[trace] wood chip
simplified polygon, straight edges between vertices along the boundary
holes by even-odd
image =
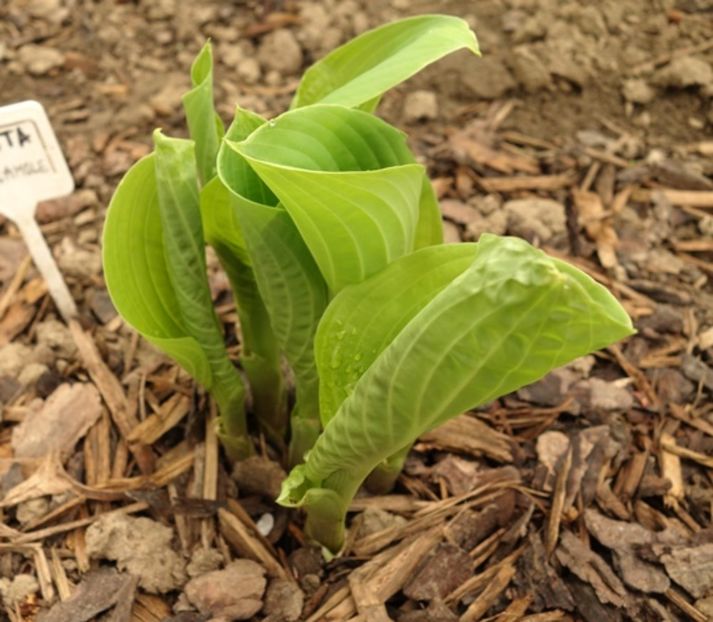
[[[548,191],[559,190],[571,186],[575,180],[571,174],[567,174],[500,177],[496,177],[478,178],[478,184],[487,192],[512,192],[525,190],[540,191]]]
[[[460,617],[460,622],[475,622],[481,619],[507,587],[514,576],[516,571],[514,565],[509,564],[501,567],[492,580],[478,597],[470,605],[464,614]]]
[[[69,323],[69,328],[83,363],[107,405],[113,420],[123,437],[127,439],[131,432],[138,424],[136,416],[131,412],[125,395],[118,380],[101,358],[94,341],[82,328],[78,321],[74,320]],[[142,444],[128,444],[143,473],[149,473],[153,470],[155,458],[150,447]]]
[[[27,417],[12,431],[12,447],[17,458],[36,458],[45,456],[49,453],[56,452],[66,459],[70,456],[78,440],[82,438],[101,415],[101,406],[99,393],[93,385],[85,383],[77,383],[73,385],[65,384],[58,387],[46,401],[39,411],[30,411]]]
[[[444,449],[476,455],[484,455],[500,462],[508,463],[513,461],[511,441],[505,435],[494,430],[489,426],[478,419],[466,414],[459,416],[424,434],[419,439],[420,443]]]

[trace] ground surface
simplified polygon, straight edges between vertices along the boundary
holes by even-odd
[[[40,206],[39,218],[83,314],[83,330],[62,325],[11,223],[0,224],[0,619],[63,622],[237,619],[384,620],[713,620],[713,403],[713,140],[713,2],[702,0],[431,2],[414,1],[234,2],[7,0],[0,4],[0,104],[31,98],[42,101],[54,123],[78,186],[71,198]],[[347,552],[327,565],[302,539],[300,517],[270,503],[283,472],[266,454],[231,472],[219,455],[207,407],[186,377],[134,336],[115,315],[103,285],[98,241],[108,199],[122,173],[147,150],[151,128],[176,130],[183,125],[180,101],[192,57],[208,35],[215,43],[217,98],[226,121],[236,103],[269,115],[285,110],[302,67],[365,28],[409,12],[450,12],[467,18],[480,35],[483,59],[457,54],[386,96],[383,116],[411,133],[413,147],[428,165],[441,199],[448,239],[476,239],[484,231],[519,235],[574,262],[611,288],[635,319],[639,334],[620,346],[582,360],[536,384],[430,434],[416,446],[394,495],[356,500]],[[214,274],[215,299],[228,326],[235,318],[225,280]]]

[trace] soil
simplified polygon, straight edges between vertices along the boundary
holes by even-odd
[[[82,314],[82,327],[64,326],[12,223],[0,223],[0,620],[49,622],[117,621],[294,620],[713,620],[713,459],[713,3],[708,0],[504,0],[500,2],[401,0],[248,1],[9,0],[0,4],[0,105],[35,98],[47,108],[78,187],[70,197],[40,205],[39,219]],[[228,121],[236,104],[273,116],[287,108],[302,68],[357,33],[396,17],[425,12],[447,12],[466,18],[480,36],[482,59],[456,53],[386,95],[379,112],[410,135],[413,148],[428,166],[442,205],[446,235],[451,241],[476,239],[483,231],[519,235],[571,261],[611,288],[634,318],[639,333],[624,344],[576,362],[535,384],[424,436],[414,448],[394,495],[356,499],[346,553],[328,563],[302,539],[302,518],[270,501],[284,473],[269,447],[234,473],[218,453],[206,402],[186,375],[132,334],[112,309],[101,275],[100,236],[106,206],[121,175],[150,148],[150,131],[158,125],[179,136],[185,130],[180,97],[187,87],[190,63],[207,36],[214,42],[216,95],[220,114]],[[235,319],[226,279],[215,269],[211,279],[221,317],[229,328]]]

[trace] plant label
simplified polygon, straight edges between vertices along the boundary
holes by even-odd
[[[0,214],[15,222],[24,238],[35,264],[45,278],[50,293],[63,317],[67,320],[77,315],[76,307],[34,216],[38,202],[67,195],[74,189],[74,182],[42,104],[35,101],[25,101],[0,107]]]

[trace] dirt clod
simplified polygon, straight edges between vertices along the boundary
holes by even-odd
[[[217,618],[226,618],[230,620],[249,620],[264,606],[262,598],[266,587],[265,571],[263,567],[251,560],[241,559],[231,562],[225,569],[213,571],[190,580],[185,587],[185,593],[191,603],[203,614],[209,614]]]
[[[263,611],[267,616],[266,621],[275,622],[296,622],[300,617],[304,603],[304,594],[294,582],[286,579],[274,579],[270,583],[267,589]]]
[[[438,104],[436,92],[424,90],[418,90],[410,93],[404,98],[403,113],[404,123],[412,123],[420,121],[432,120],[438,118]]]
[[[118,568],[138,577],[140,587],[150,593],[164,593],[181,587],[186,581],[185,562],[172,546],[173,530],[153,520],[143,517],[136,518],[121,514],[105,514],[87,529],[86,536],[87,553],[93,558],[116,561]]]
[[[302,50],[292,31],[285,29],[279,29],[267,34],[261,42],[257,52],[259,61],[265,69],[277,71],[284,76],[288,76],[296,73],[300,70],[303,61]]]

